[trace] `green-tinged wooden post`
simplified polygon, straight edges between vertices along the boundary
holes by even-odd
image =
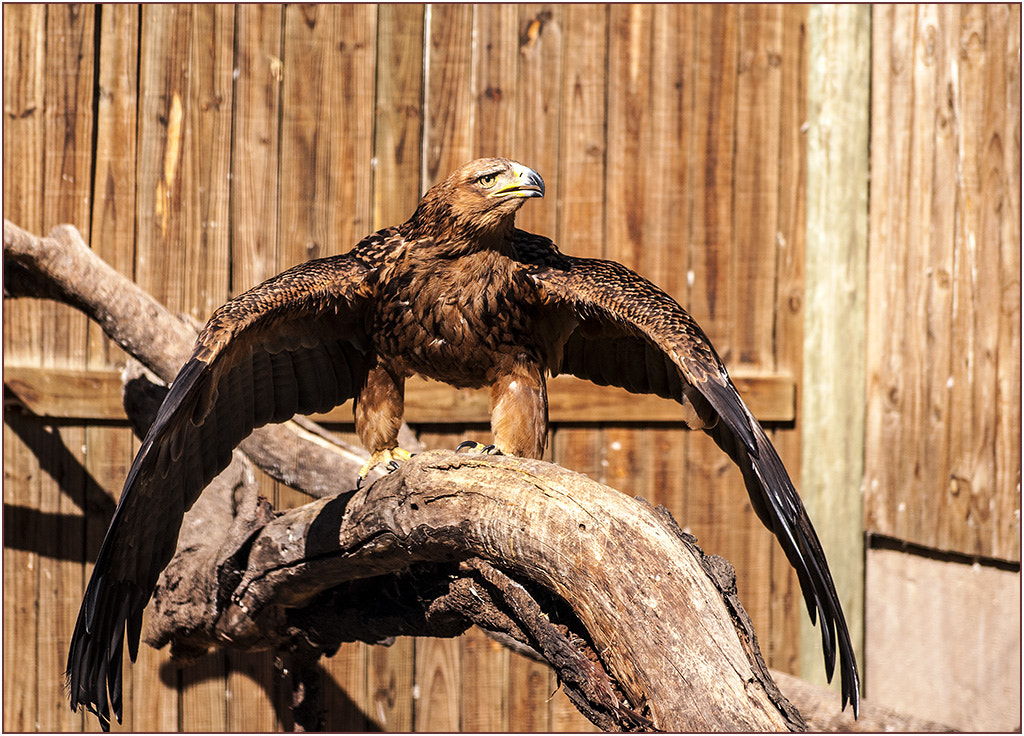
[[[868,239],[868,197],[870,57],[871,7],[856,5],[819,5],[809,8],[807,31],[808,57],[807,204],[804,387],[800,418],[803,428],[801,493],[822,543],[839,592],[863,676],[864,555],[862,525],[862,492],[865,404],[866,270]],[[804,618],[801,640],[801,676],[809,681],[824,682],[820,631]],[[833,681],[838,690],[838,672]]]

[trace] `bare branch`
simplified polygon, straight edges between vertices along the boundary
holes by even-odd
[[[86,245],[77,229],[70,225],[56,226],[46,238],[34,235],[4,220],[5,298],[33,296],[58,300],[82,311],[100,326],[113,341],[168,385],[190,354],[198,333],[191,321],[176,316],[130,280],[105,263]],[[369,455],[363,448],[340,440],[305,418],[298,418],[286,423],[259,428],[240,447],[267,475],[312,496],[321,497],[335,493],[338,488],[355,487],[357,471]],[[416,450],[419,445],[414,439],[403,446]],[[404,438],[411,436],[406,427]]]

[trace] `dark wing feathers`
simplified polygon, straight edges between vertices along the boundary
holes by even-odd
[[[108,728],[111,710],[120,723],[123,644],[126,632],[132,661],[136,658],[143,610],[161,572],[172,557],[183,516],[209,482],[229,464],[233,448],[256,427],[289,419],[293,414],[326,411],[352,397],[364,381],[367,366],[358,346],[364,343],[359,312],[359,287],[369,269],[350,255],[303,263],[234,299],[216,312],[199,338],[194,353],[176,377],[131,468],[87,588],[71,642],[67,672],[72,709],[81,704],[98,715],[104,728]]]
[[[859,711],[859,680],[852,644],[836,590],[821,545],[795,488],[768,437],[746,407],[706,335],[687,312],[660,289],[620,264],[593,259],[573,258],[560,254],[549,241],[517,231],[517,254],[529,270],[541,294],[541,302],[564,316],[567,309],[580,324],[565,342],[559,370],[605,385],[615,385],[637,393],[649,393],[691,404],[705,430],[741,469],[753,507],[767,528],[775,534],[796,571],[813,623],[820,616],[826,670],[830,680],[834,670],[837,636],[840,655],[843,703],[852,702],[855,714]]]

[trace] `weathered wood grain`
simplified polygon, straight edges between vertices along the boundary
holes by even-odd
[[[514,4],[486,3],[475,7],[474,22],[472,93],[475,102],[473,155],[517,158],[521,155],[516,144],[516,120],[519,77],[518,60],[518,26],[519,8]]]
[[[557,196],[561,189],[559,158],[559,135],[562,110],[561,98],[562,80],[562,32],[565,7],[560,5],[524,4],[518,4],[518,79],[516,89],[516,123],[514,157],[538,171],[544,178],[549,200],[543,206],[523,208],[517,217],[518,227],[553,238],[556,234],[558,218]]]
[[[96,105],[96,135],[94,161],[91,231],[88,235],[89,241],[96,244],[98,254],[115,269],[130,276],[134,270],[134,258],[136,195],[136,138],[138,110],[138,78],[140,9],[135,5],[117,4],[101,8],[99,31],[99,53],[97,77],[99,90]],[[89,323],[88,365],[93,368],[109,366],[122,359],[123,355],[95,324]]]
[[[5,625],[3,633],[4,655],[4,680],[3,725],[5,729],[27,731],[35,727],[40,674],[34,665],[39,624],[38,607],[40,592],[38,576],[40,558],[44,552],[28,543],[39,527],[40,490],[39,486],[41,454],[25,436],[30,432],[39,433],[33,423],[5,413],[3,444],[5,545],[3,559],[4,582],[3,591]],[[21,513],[37,518],[8,532],[7,523]]]
[[[774,301],[775,370],[786,372],[794,377],[794,399],[797,407],[802,407],[805,303],[805,256],[807,161],[803,124],[807,119],[806,93],[808,56],[806,37],[807,6],[785,5],[783,12],[781,51],[782,78],[780,91],[778,203],[777,282]],[[781,549],[772,544],[770,555],[772,559],[770,616],[758,622],[761,646],[769,665],[785,672],[799,673],[800,635],[804,611],[790,603],[800,597],[797,577]],[[801,448],[804,436],[802,423],[797,422],[793,428],[771,432],[772,440],[793,479],[802,482]],[[860,525],[855,518],[849,524]]]
[[[53,554],[39,556],[37,612],[39,620],[32,663],[38,670],[35,728],[52,731],[81,728],[83,718],[64,707],[65,697],[61,678],[67,646],[83,584],[81,565],[75,559],[84,544],[83,487],[79,461],[85,446],[85,427],[44,427],[44,443],[40,448],[40,466],[49,469],[38,478],[40,523],[34,531],[40,538],[54,540]],[[91,213],[92,113],[95,84],[95,5],[47,6],[46,17],[46,60],[42,186],[44,222],[66,221],[88,231]],[[42,364],[85,367],[87,322],[82,314],[68,313],[66,304],[45,303],[31,329],[41,335]]]
[[[6,367],[5,382],[14,399],[37,415],[56,418],[123,420],[120,371],[109,369],[87,371],[57,368],[49,369],[12,364]],[[567,423],[652,424],[681,422],[677,403],[656,397],[635,395],[614,387],[596,386],[571,376],[559,376],[549,380],[550,417],[552,422]],[[406,419],[415,424],[488,424],[490,419],[489,397],[485,390],[460,390],[424,379],[412,378],[407,381],[405,412]],[[794,384],[786,375],[761,375],[740,373],[732,378],[745,400],[759,418],[767,422],[789,422],[795,417]],[[346,402],[328,413],[315,415],[317,422],[352,423],[351,402]]]
[[[4,681],[3,728],[10,730],[30,730],[37,719],[37,693],[40,683],[37,667],[17,665],[35,662],[38,615],[40,551],[30,545],[13,545],[5,522],[21,510],[36,515],[39,504],[40,457],[18,437],[5,412],[3,453],[4,461],[3,497],[5,514],[4,587]],[[43,162],[46,65],[46,7],[42,5],[3,5],[4,60],[4,141],[3,174],[4,212],[23,219],[31,228],[43,226]],[[5,361],[15,354],[38,365],[42,363],[42,335],[38,327],[44,305],[37,303],[12,304],[5,299],[3,339]],[[24,524],[30,539],[38,528],[38,519]]]
[[[737,634],[732,616],[722,609],[722,596],[729,600],[727,581],[712,582],[711,563],[689,547],[672,548],[686,543],[672,522],[649,506],[572,473],[538,461],[430,452],[408,462],[398,471],[344,502],[326,499],[268,521],[252,544],[245,572],[230,603],[218,617],[217,628],[240,645],[246,636],[275,636],[260,620],[276,628],[272,605],[305,606],[319,591],[353,578],[380,574],[440,555],[457,561],[468,555],[551,590],[570,606],[624,697],[612,700],[618,710],[644,701],[655,726],[702,728],[758,724],[787,730],[800,722],[770,686],[748,634]],[[448,689],[448,674],[459,669],[453,650],[417,648],[425,719],[431,723],[457,721],[457,712],[440,715],[428,692]],[[627,609],[643,622],[636,637],[621,632],[619,611]],[[287,540],[339,524],[337,533],[309,537],[303,546]],[[679,688],[677,669],[689,671],[697,689]],[[617,710],[623,726],[644,727],[625,711]],[[594,704],[606,696],[593,690]]]
[[[865,522],[869,529],[934,548],[1014,560],[1019,559],[1019,380],[1010,383],[999,377],[1019,372],[1019,252],[1019,95],[1019,64],[1006,65],[1006,48],[1019,48],[1005,8],[927,6],[918,8],[879,8],[874,26],[872,145],[871,240],[868,366],[868,411]],[[1004,451],[1011,436],[1013,453]]]
[[[236,57],[237,76],[235,80],[233,103],[231,214],[232,252],[231,293],[237,294],[283,270],[278,255],[278,223],[279,179],[281,92],[284,76],[281,40],[283,10],[275,5],[241,5],[237,8]]]
[[[864,372],[868,235],[867,228],[870,48],[870,9],[862,6],[812,8],[808,13],[807,180],[806,273],[802,410],[803,440],[800,489],[825,551],[859,660],[863,663],[863,570],[862,497],[864,417]],[[801,676],[813,682],[826,682],[820,656],[820,633],[806,618],[802,619]]]
[[[373,230],[403,222],[412,214],[423,191],[420,178],[422,157],[424,6],[417,4],[385,4],[378,7],[378,44],[374,147],[375,171],[373,189]]]
[[[372,228],[377,229],[403,222],[411,215],[422,192],[420,176],[422,165],[424,8],[421,4],[384,4],[377,7],[377,42],[376,95],[373,150],[375,163],[372,198]],[[388,731],[412,731],[414,722],[415,639],[402,637],[389,647],[372,647],[368,653],[367,670],[367,712],[373,723]]]

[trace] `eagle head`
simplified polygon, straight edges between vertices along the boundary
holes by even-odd
[[[481,158],[465,164],[429,190],[422,199],[415,213],[406,225],[407,236],[433,239],[438,245],[445,244],[481,247],[494,247],[510,235],[513,228],[515,215],[527,198],[543,197],[545,189],[543,180],[537,172],[517,162],[500,158]]]

